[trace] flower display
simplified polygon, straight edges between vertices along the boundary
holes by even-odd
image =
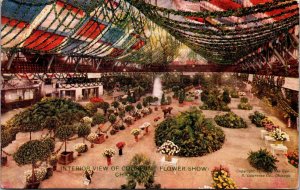
[[[230,174],[228,169],[222,166],[218,167],[217,167],[212,170],[212,177],[214,182],[212,184],[215,189],[237,189],[237,187],[235,183],[231,177],[230,179]]]
[[[299,155],[297,151],[293,151],[295,152],[288,152],[286,155],[287,158],[289,163],[295,167],[298,168],[299,160]]]
[[[48,170],[44,167],[39,167],[41,168],[34,169],[34,172],[36,181],[40,182],[41,181],[45,178],[47,171]],[[32,170],[28,170],[24,172],[26,180],[26,182],[32,182]]]
[[[93,142],[98,138],[98,134],[94,133],[90,133],[87,137],[87,140],[91,142]]]
[[[115,150],[111,148],[108,148],[104,150],[103,155],[105,157],[111,157],[115,155]]]
[[[135,119],[131,116],[126,116],[124,119],[124,120],[126,123],[130,123]]]
[[[90,102],[93,103],[99,103],[105,101],[101,98],[97,97],[92,97],[91,99],[90,97]]]
[[[126,146],[125,142],[118,142],[116,145],[117,148],[120,149],[124,148],[125,144]]]
[[[171,156],[179,152],[180,150],[180,148],[171,141],[169,140],[166,141],[166,142],[161,145],[158,149],[159,152],[163,154],[171,155]]]
[[[93,122],[91,121],[93,121],[91,117],[86,116],[82,118],[82,122],[89,124]]]
[[[132,128],[131,133],[132,135],[136,136],[140,134],[141,130],[137,128],[133,129]]]
[[[276,129],[277,128],[279,128],[279,126],[274,125],[274,124],[270,119],[266,118],[261,121],[261,122],[265,129],[266,130],[269,132],[270,132]]]
[[[75,152],[76,151],[79,153],[83,153],[87,151],[87,147],[86,144],[82,143],[78,143],[74,145]]]
[[[280,129],[281,128],[277,128],[271,132],[270,135],[272,137],[277,141],[286,141],[287,139],[287,134]]]

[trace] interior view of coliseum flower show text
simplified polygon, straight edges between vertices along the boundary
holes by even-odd
[[[299,188],[299,140],[299,4],[299,0],[1,0],[1,166],[0,189],[293,189]]]

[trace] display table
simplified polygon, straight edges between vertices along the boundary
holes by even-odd
[[[283,154],[287,154],[288,148],[285,146],[281,144],[276,145],[274,144],[269,145],[271,146],[271,151],[273,155],[275,155],[275,151],[280,151],[285,153]]]
[[[261,138],[264,139],[264,137],[268,135],[268,131],[264,130],[259,131],[261,132]]]
[[[166,161],[164,156],[160,161],[160,166],[164,167],[168,167],[168,166],[172,167],[176,167],[177,168],[178,159],[176,158],[172,158],[172,160],[170,161]],[[176,170],[177,170],[176,168],[173,172],[176,174]]]
[[[274,141],[276,141],[273,137],[269,136],[266,136],[264,137],[265,141],[265,145],[268,146],[268,141],[276,142]]]

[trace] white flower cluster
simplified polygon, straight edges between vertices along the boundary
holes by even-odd
[[[41,181],[45,178],[47,171],[48,170],[44,167],[39,167],[41,168],[34,169],[35,177],[36,181],[40,182]],[[26,182],[33,182],[31,181],[32,179],[32,170],[28,170],[24,172],[26,180]]]
[[[103,156],[106,157],[113,157],[111,156],[115,155],[115,150],[111,148],[109,148],[105,149],[105,151],[103,152]]]
[[[179,152],[180,150],[180,148],[171,141],[169,140],[166,141],[166,142],[161,145],[158,149],[159,152],[163,154],[171,155],[175,155],[174,154]]]
[[[87,140],[91,142],[94,142],[98,137],[99,136],[95,133],[91,133],[87,136]]]
[[[286,141],[287,139],[287,134],[285,132],[281,131],[281,129],[279,128],[277,128],[271,132],[270,135],[272,137],[276,140],[279,141]]]
[[[131,132],[132,135],[139,135],[141,131],[140,129],[136,128],[134,129],[132,129]]]
[[[83,122],[88,124],[92,123],[93,119],[90,117],[86,116],[82,118],[82,120]]]
[[[125,122],[130,122],[134,120],[134,118],[133,117],[128,115],[128,117],[127,115],[124,119]]]
[[[78,153],[82,153],[86,151],[86,144],[82,143],[78,143],[74,145],[75,152],[76,150]]]
[[[143,108],[141,111],[141,113],[145,114],[149,114],[150,112],[149,108]]]

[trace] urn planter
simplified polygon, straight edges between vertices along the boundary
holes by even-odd
[[[58,163],[63,164],[61,165],[66,165],[72,162],[73,162],[74,158],[73,154],[75,153],[72,151],[70,152],[62,152],[60,155]]]

